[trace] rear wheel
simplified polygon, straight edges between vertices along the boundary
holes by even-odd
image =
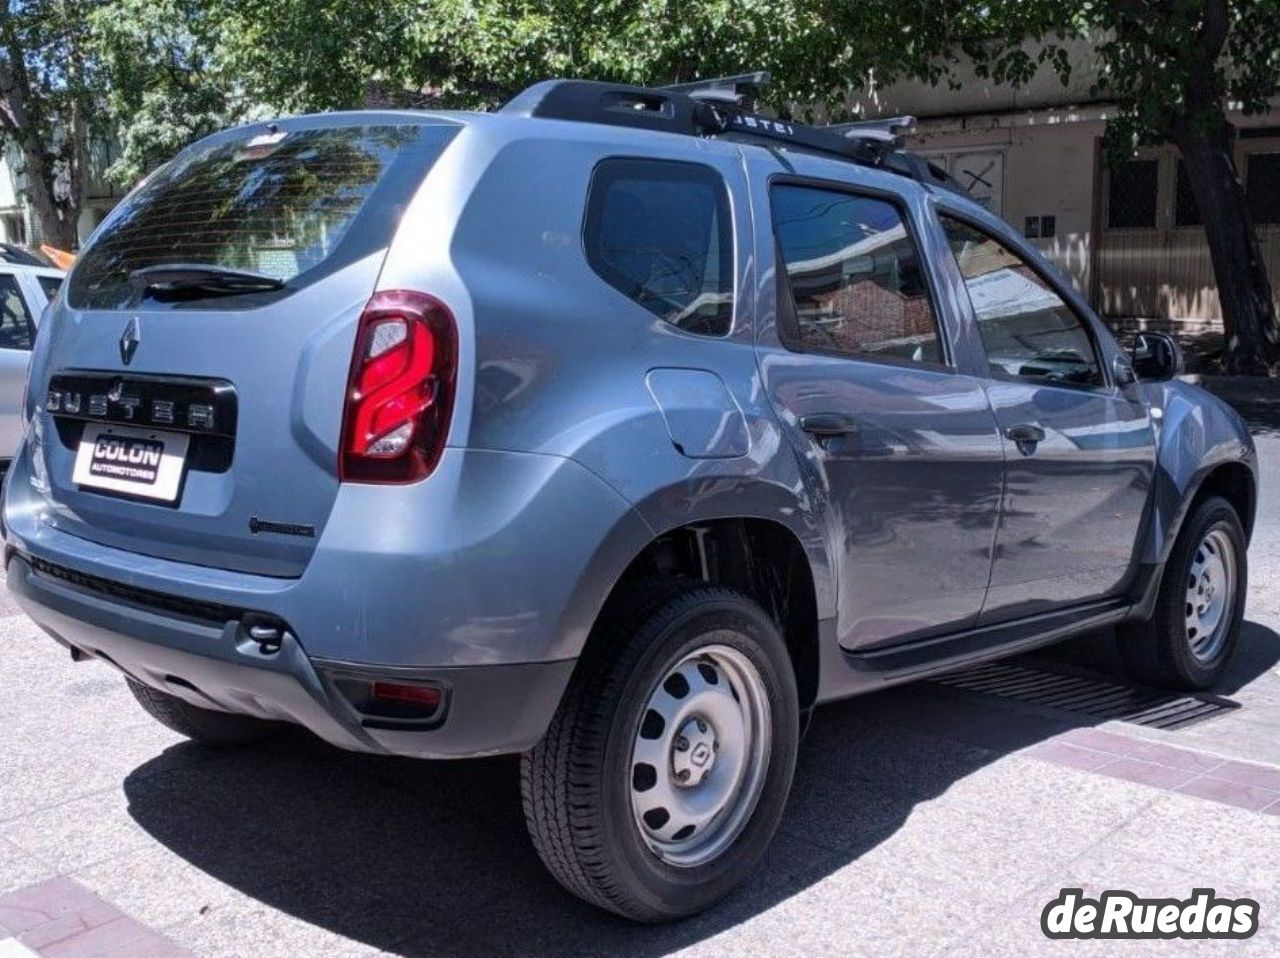
[[[174,696],[130,679],[126,679],[130,690],[144,710],[163,725],[180,734],[205,745],[224,747],[246,744],[269,737],[280,730],[280,724],[252,717],[196,707]]]
[[[1184,526],[1167,562],[1154,614],[1149,621],[1123,627],[1120,634],[1122,656],[1130,673],[1143,682],[1179,689],[1194,690],[1211,687],[1222,678],[1238,646],[1247,584],[1247,558],[1243,528],[1234,507],[1222,497],[1209,497],[1199,505]]]
[[[794,676],[778,626],[753,602],[731,590],[710,586],[675,587],[660,585],[633,600],[615,603],[599,628],[547,735],[522,761],[524,811],[534,843],[545,865],[567,889],[596,905],[640,921],[669,920],[696,913],[726,895],[751,872],[774,834],[790,787],[797,747],[799,711]]]

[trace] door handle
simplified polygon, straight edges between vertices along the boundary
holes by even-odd
[[[1026,423],[1009,426],[1005,431],[1005,436],[1010,440],[1018,444],[1036,444],[1043,441],[1046,437],[1045,430],[1037,425]]]
[[[857,432],[858,428],[857,422],[852,416],[836,413],[816,413],[801,417],[799,421],[800,428],[807,433],[819,439],[851,434]]]

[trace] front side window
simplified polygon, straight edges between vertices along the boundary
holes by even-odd
[[[32,347],[34,330],[31,316],[20,290],[16,277],[9,273],[1,273],[0,278],[0,348],[24,350],[29,351]]]
[[[788,184],[774,186],[771,192],[773,226],[789,289],[789,303],[782,305],[784,336],[794,348],[872,358],[938,363],[944,362],[938,324],[919,256],[899,208],[885,200],[833,190]]]
[[[611,286],[659,318],[686,331],[707,335],[726,335],[731,328],[733,308],[734,265],[732,220],[727,189],[720,175],[709,167],[691,163],[635,159],[609,159],[598,164],[591,182],[584,233],[587,260],[593,270]]]
[[[992,375],[996,379],[1037,381],[1042,383],[1094,386],[1105,384],[1091,336],[1080,318],[1027,261],[999,241],[962,221],[942,216],[942,224],[971,300]]]

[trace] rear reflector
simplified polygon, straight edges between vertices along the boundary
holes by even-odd
[[[439,706],[442,696],[440,689],[432,686],[420,686],[376,681],[372,683],[371,696],[375,701],[404,703],[415,705],[433,712]]]
[[[449,691],[444,683],[428,680],[406,679],[386,680],[367,675],[331,670],[323,664],[318,669],[324,673],[334,689],[353,707],[364,727],[390,729],[428,729],[436,727],[443,721],[448,707]]]
[[[360,317],[346,399],[339,473],[342,481],[377,483],[408,483],[427,477],[434,468],[443,449],[451,418],[457,363],[457,335],[454,317],[445,305],[429,294],[395,289],[374,294]]]

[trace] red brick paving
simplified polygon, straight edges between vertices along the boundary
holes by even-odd
[[[1026,754],[1057,764],[1146,785],[1163,790],[1280,816],[1280,768],[1225,759],[1194,750],[1111,733],[1092,728],[1078,728],[1026,749]]]
[[[190,953],[155,931],[130,918],[73,880],[62,876],[0,896],[0,938],[12,937],[44,958],[190,958]]]

